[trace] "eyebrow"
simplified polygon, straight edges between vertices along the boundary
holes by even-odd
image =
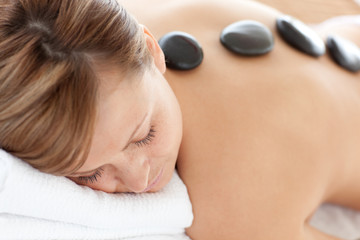
[[[128,139],[126,146],[121,150],[123,151],[130,145],[131,141],[131,140],[139,129],[143,124],[145,121],[149,113],[147,112],[140,122],[139,122],[130,136],[129,141]],[[74,175],[86,175],[92,173],[93,173],[101,167],[99,167],[97,168],[92,170],[81,172],[76,172],[72,174]]]

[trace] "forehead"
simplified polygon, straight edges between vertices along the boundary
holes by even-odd
[[[124,83],[132,77],[130,75],[125,73],[121,68],[113,64],[108,64],[104,63],[98,64],[99,63],[95,64],[94,65],[93,69],[98,81],[98,89],[100,96],[105,96],[110,94],[115,90],[119,90],[119,88],[125,87]]]
[[[143,77],[135,74],[126,74],[117,67],[111,66],[107,66],[97,70],[98,82],[99,80],[98,89],[98,118],[101,119],[108,117],[109,115],[113,117],[121,114],[124,119],[139,108],[139,102],[142,101],[149,100],[148,91],[146,91],[145,84]],[[141,103],[145,106],[144,102]]]

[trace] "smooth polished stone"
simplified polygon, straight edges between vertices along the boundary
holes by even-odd
[[[164,53],[167,67],[178,70],[190,70],[195,68],[200,65],[203,60],[203,53],[202,48],[197,40],[191,35],[187,33],[178,31],[176,31],[165,34],[158,42]]]
[[[250,20],[244,20],[242,21],[236,22],[226,27],[222,32],[220,38],[221,43],[228,49],[233,52],[238,54],[245,55],[261,55],[267,53],[272,50],[274,45],[274,41],[272,33],[266,26],[258,22]]]
[[[352,42],[341,37],[337,36],[328,36],[326,44],[328,49],[331,56],[334,60],[337,63],[344,68],[350,71],[355,72],[359,71],[360,69],[360,51],[359,47]]]
[[[312,56],[317,57],[322,55],[325,53],[326,49],[325,45],[323,41],[320,36],[309,27],[302,22],[290,16],[286,15],[286,16],[279,17],[276,21],[276,26],[278,31],[280,35],[287,43],[301,51],[306,53]]]

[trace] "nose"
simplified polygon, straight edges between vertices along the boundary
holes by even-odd
[[[144,156],[139,156],[137,157],[129,158],[129,161],[125,161],[127,162],[122,166],[123,172],[122,170],[119,179],[120,179],[119,184],[124,185],[120,187],[122,188],[126,188],[129,192],[133,192],[137,193],[141,192],[147,187],[149,179],[150,169],[150,164],[148,159]]]

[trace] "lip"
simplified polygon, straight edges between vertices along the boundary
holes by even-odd
[[[164,168],[163,167],[158,175],[151,184],[148,185],[141,193],[142,193],[146,192],[150,190],[158,184],[161,179],[161,176],[162,178]]]

